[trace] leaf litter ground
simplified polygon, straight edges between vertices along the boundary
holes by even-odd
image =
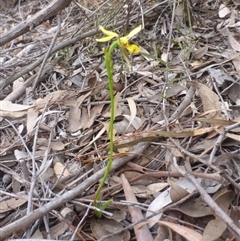
[[[0,189],[0,234],[1,240],[39,239],[58,240],[205,240],[240,240],[239,184],[240,168],[240,81],[239,3],[235,1],[141,1],[113,1],[75,1],[62,11],[61,18],[54,17],[22,35],[10,40],[1,47],[1,73],[0,77],[1,95]],[[102,220],[95,217],[92,202],[108,158],[108,136],[110,105],[102,48],[107,47],[94,41],[102,35],[97,29],[100,24],[110,30],[125,34],[141,23],[145,28],[133,41],[140,45],[142,54],[131,56],[131,70],[128,70],[120,53],[114,52],[114,80],[116,115],[114,127],[115,133],[115,150],[112,171],[102,193],[102,201],[112,199],[112,204],[104,211]],[[7,37],[14,27],[25,19],[29,19],[46,6],[46,2],[32,1],[20,2],[15,5],[10,1],[4,1],[1,5],[1,33]]]

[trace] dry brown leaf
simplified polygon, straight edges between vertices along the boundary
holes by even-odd
[[[52,141],[50,145],[50,148],[55,151],[59,151],[64,150],[65,146],[62,141]]]
[[[129,98],[125,98],[127,99],[130,110],[131,117],[129,121],[129,123],[127,127],[127,130],[128,128],[132,123],[135,117],[136,117],[137,111],[136,105],[134,100],[130,97],[127,97]]]
[[[159,221],[157,222],[161,225],[164,225],[170,228],[177,233],[186,239],[186,240],[191,241],[202,241],[202,235],[196,231],[193,231],[195,230],[189,228],[182,225],[177,224],[164,221]]]
[[[185,90],[186,92],[186,87],[183,83],[179,82],[181,83],[174,83],[169,86],[166,90],[166,92],[165,97],[168,98],[179,95],[179,94],[184,92]]]
[[[91,230],[97,239],[97,240],[101,238],[102,236],[112,234],[112,235],[109,239],[108,237],[108,241],[121,241],[123,240],[124,232],[123,232],[119,234],[114,234],[114,232],[116,232],[122,229],[123,229],[123,225],[119,222],[114,221],[116,220],[111,220],[104,218],[100,219],[102,220],[96,219],[92,219],[90,225]]]
[[[163,189],[167,187],[168,186],[170,185],[166,182],[161,183],[163,182],[160,183],[153,183],[147,186],[149,190],[150,189],[152,192],[156,192],[156,193],[161,191]]]
[[[195,71],[204,67],[208,64],[212,62],[210,61],[206,63],[204,60],[204,62],[201,60],[194,60],[194,61],[190,63],[191,68],[192,66],[192,71]]]
[[[233,33],[229,31],[228,32],[228,39],[231,46],[234,50],[240,52],[240,44],[234,37]]]
[[[166,137],[181,138],[192,136],[194,135],[194,132],[190,130],[184,131],[186,130],[181,130],[183,131],[151,131],[151,133],[161,137]]]
[[[153,192],[144,185],[133,185],[132,188],[133,193],[137,196],[136,197],[148,199],[152,197],[150,196],[153,195]]]
[[[172,203],[173,202],[170,196],[170,191],[171,187],[168,188],[168,189],[160,193],[152,202],[149,206],[146,215],[146,217],[150,216],[153,212],[157,212],[162,208]],[[195,190],[196,190],[195,186],[189,181],[185,178],[180,178],[175,182],[175,186],[178,186],[186,190],[188,192],[186,193],[191,193]],[[163,213],[159,213],[159,214],[149,219],[150,221],[148,225],[151,227],[161,218],[162,214]],[[180,193],[183,194],[183,192]]]
[[[155,74],[152,73],[154,72],[146,71],[137,71],[138,74],[144,76],[151,78],[156,81],[159,82],[163,81],[162,80],[162,77],[160,77]]]
[[[77,132],[75,131],[79,130],[79,125],[81,117],[81,109],[77,106],[70,106],[69,117],[68,115],[68,120],[69,126],[68,124],[67,130],[70,132]]]
[[[161,55],[161,60],[165,62],[167,62],[167,58],[168,56],[166,52],[163,52]]]
[[[234,222],[235,223],[239,226],[238,227],[240,226],[239,224],[240,216],[240,212],[238,204],[237,206],[232,205],[230,216]]]
[[[231,160],[235,155],[236,154],[230,153],[223,153],[218,156],[216,158],[213,163],[213,164],[217,166],[224,165],[226,163],[230,162]]]
[[[0,111],[15,112],[24,112],[26,113],[28,109],[32,108],[35,106],[33,105],[30,106],[28,105],[15,104],[10,101],[5,100],[1,100],[3,101],[0,101]]]
[[[50,159],[44,158],[38,170],[37,175],[38,176],[39,174],[42,178],[44,175],[46,179],[48,175],[49,174],[51,173],[51,171],[49,172],[45,175],[45,174],[52,164],[52,158]]]
[[[90,113],[90,117],[88,119],[85,123],[82,124],[84,124],[82,128],[85,129],[90,128],[93,124],[94,122],[101,113],[102,110],[104,106],[102,103],[101,105],[97,105],[92,108]]]
[[[41,98],[36,100],[35,103],[36,108],[41,109],[45,107],[46,103],[48,103],[50,105],[57,103],[58,103],[63,100],[66,96],[67,95],[67,91],[65,90],[61,90],[57,91],[50,93],[42,99]]]
[[[196,152],[202,151],[203,152],[199,155],[201,156],[205,155],[207,153],[214,147],[217,140],[217,138],[211,138],[213,139],[205,140],[204,140],[200,142],[196,143],[197,144],[188,149],[191,151]]]
[[[175,23],[177,24],[178,28],[184,23],[184,1],[182,1],[178,3],[175,11],[175,17],[176,19]]]
[[[170,189],[170,197],[172,201],[172,202],[176,202],[180,200],[189,194],[189,192],[185,189],[175,183],[176,182],[171,181],[171,179],[168,179],[168,182],[171,188]]]
[[[231,100],[235,103],[240,99],[240,84],[236,83],[234,83],[229,89],[229,91],[228,95]]]
[[[34,128],[36,124],[36,121],[38,117],[38,110],[34,109],[36,108],[32,108],[28,110],[27,115],[27,133],[29,134]]]
[[[136,240],[139,241],[144,241],[148,240],[149,241],[153,241],[153,238],[147,225],[144,225],[138,224],[134,226],[134,231],[136,236]],[[121,175],[122,184],[125,196],[127,201],[132,202],[137,202],[137,200],[129,183],[124,174]],[[136,207],[132,206],[128,206],[129,211],[132,219],[132,222],[136,222],[141,220],[144,218],[142,213],[140,209]]]
[[[75,100],[75,102],[70,105],[70,109],[68,119],[68,123],[69,123],[68,127],[68,131],[70,132],[74,132],[78,131],[81,127],[82,126],[78,123],[81,123],[82,116],[80,115],[82,114],[81,109],[80,107],[83,102],[91,93],[91,91],[90,91],[84,95],[82,95]]]
[[[14,151],[14,156],[15,156],[17,160],[22,160],[27,158],[28,157],[28,153],[24,151],[21,151],[17,149],[15,150]]]
[[[127,115],[123,115],[126,120],[127,118],[127,121],[131,122],[131,125],[128,125],[127,129],[125,130],[129,132],[128,128],[131,126],[135,128],[132,129],[137,130],[141,127],[142,123],[142,120],[138,117],[136,115],[132,121],[132,116]]]
[[[201,58],[207,53],[208,49],[208,45],[205,45],[205,46],[193,51],[192,54],[193,58],[196,60]]]
[[[81,130],[85,125],[88,121],[89,120],[89,116],[87,112],[87,108],[83,107],[81,109],[81,117],[78,124],[78,129]]]
[[[105,125],[103,127],[93,139],[93,140],[89,142],[87,146],[89,146],[102,136],[102,135],[106,130],[108,133],[109,128],[109,124],[107,123],[102,124]]]
[[[118,92],[115,94],[114,101],[114,119],[117,115],[117,111],[118,107],[117,109],[119,102],[119,101],[121,94],[122,93]]]
[[[210,221],[207,225],[204,230],[203,237],[202,241],[213,241],[221,237],[224,231],[227,227],[226,223],[221,219],[218,217],[214,218],[216,219]],[[214,195],[217,196],[218,196],[215,201],[221,209],[225,212],[227,212],[228,209],[235,196],[234,192],[233,191],[225,190],[220,190]],[[218,193],[220,193],[219,197],[218,194]]]
[[[231,125],[237,122],[238,121],[233,121],[221,119],[207,118],[197,118],[196,120],[200,121],[204,123],[214,124],[226,126],[224,125]]]
[[[208,223],[204,230],[203,237],[202,241],[213,241],[221,237],[222,234],[226,228],[226,225],[221,219],[217,218],[213,220],[212,220],[209,222]]]
[[[214,128],[212,127],[205,127],[207,128],[194,129],[194,136],[202,135],[210,132],[214,130]]]
[[[240,142],[240,135],[229,133],[227,133],[226,136],[230,138],[239,142]]]
[[[64,165],[60,162],[56,162],[54,165],[54,169],[55,175],[56,175],[58,179],[62,177],[66,177],[66,176],[70,175],[70,173],[66,167],[65,165]]]
[[[237,52],[233,50],[232,51],[230,55],[230,57],[231,57],[235,57],[232,61],[237,72],[240,77],[240,56],[236,57],[235,58],[236,54],[237,56]]]
[[[17,208],[21,206],[28,201],[28,196],[26,195],[22,195],[18,198],[10,198],[6,200],[0,201],[0,213],[4,213],[5,212],[10,211]]]
[[[128,115],[122,115],[125,117],[120,121],[118,121],[114,123],[114,130],[116,130],[116,133],[122,135],[122,134],[126,134],[134,132],[137,129],[132,125],[128,127],[130,118],[132,118]],[[132,124],[134,124],[134,123],[136,119],[137,118],[135,118]]]
[[[67,207],[66,207],[62,209],[61,212],[62,217],[64,217],[68,222],[72,224],[74,221],[74,220],[79,219],[77,215],[71,208]]]
[[[191,217],[202,217],[207,216],[212,214],[212,211],[210,207],[206,205],[204,201],[203,202],[201,198],[197,198],[193,197],[195,198],[191,198],[186,201],[177,208],[174,208],[174,210],[178,210],[183,213]]]
[[[65,222],[61,222],[56,225],[51,227],[50,230],[50,234],[52,239],[55,240],[59,240],[59,236],[64,234],[65,232],[68,228],[68,224]]]
[[[210,111],[211,113],[207,114],[208,118],[213,118],[213,117],[222,119],[221,118],[221,113],[220,115],[221,107],[221,103],[217,94],[213,92],[210,88],[203,84],[196,82],[190,82],[190,84],[194,86],[197,90],[201,98],[203,104],[203,108],[204,112],[206,112]]]

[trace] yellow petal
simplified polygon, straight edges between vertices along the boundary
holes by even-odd
[[[140,52],[140,47],[138,45],[134,44],[128,44],[125,48],[132,54],[136,54]]]
[[[100,25],[99,28],[104,34],[108,36],[112,36],[112,38],[114,37],[118,37],[120,36],[116,33],[111,31],[109,31],[105,29]]]
[[[106,42],[112,39],[113,38],[115,37],[113,36],[106,36],[108,37],[99,38],[101,39],[96,39],[97,42]]]
[[[129,41],[127,37],[121,37],[119,40],[120,43],[122,47],[126,48],[129,44]]]
[[[142,27],[142,25],[140,25],[134,29],[126,36],[128,40],[129,39],[132,38],[132,37],[141,31]]]

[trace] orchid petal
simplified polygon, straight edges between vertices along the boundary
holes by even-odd
[[[129,41],[127,37],[121,37],[119,40],[120,43],[122,47],[125,47],[129,45]]]
[[[128,45],[124,47],[132,54],[136,54],[140,52],[140,47],[138,45],[134,44],[128,44]]]
[[[114,36],[108,36],[98,39],[95,40],[98,42],[106,42],[114,38]]]
[[[131,38],[142,30],[142,25],[140,25],[134,29],[126,36],[128,40],[129,39]]]
[[[104,34],[108,36],[112,36],[112,39],[114,37],[118,38],[119,36],[117,33],[107,30],[100,25],[99,28]]]

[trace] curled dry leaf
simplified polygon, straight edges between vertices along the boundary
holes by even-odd
[[[61,210],[61,214],[68,222],[72,224],[74,221],[75,220],[77,219],[79,222],[79,219],[77,215],[73,210],[68,207],[66,207]]]

